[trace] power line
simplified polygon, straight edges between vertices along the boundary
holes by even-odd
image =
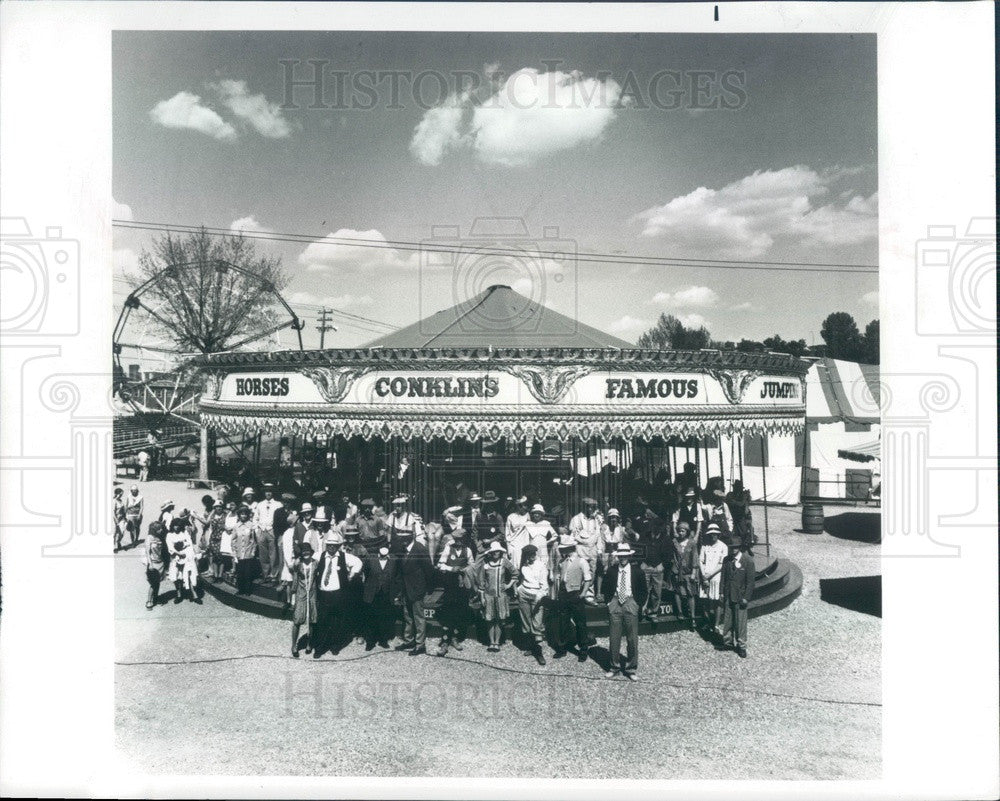
[[[705,259],[690,257],[649,256],[606,253],[566,253],[562,251],[547,251],[534,248],[504,248],[500,246],[477,247],[474,239],[451,244],[428,240],[421,242],[402,240],[371,241],[367,239],[273,232],[252,232],[240,231],[241,236],[257,240],[306,244],[317,242],[332,246],[354,247],[411,252],[430,252],[460,255],[525,257],[582,262],[637,266],[699,267],[725,269],[740,269],[785,272],[818,272],[864,274],[878,274],[878,265],[832,262],[800,262],[759,260]],[[230,236],[235,233],[231,229],[151,222],[113,220],[113,227],[161,232],[194,233],[203,230],[210,236]]]

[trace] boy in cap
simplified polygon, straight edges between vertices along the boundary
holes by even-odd
[[[609,566],[604,587],[604,597],[608,605],[610,631],[609,636],[610,667],[605,676],[611,678],[620,672],[631,681],[635,681],[638,661],[638,628],[640,605],[647,596],[647,584],[644,571],[637,565],[629,561],[634,552],[626,542],[618,545],[614,553],[616,562]],[[622,667],[620,651],[622,632],[626,636],[626,663]]]
[[[392,499],[392,512],[385,520],[385,526],[389,540],[390,551],[394,551],[399,549],[403,543],[404,538],[411,536],[416,538],[419,532],[419,522],[416,515],[406,510],[408,499],[403,495],[398,495]]]
[[[603,532],[603,519],[598,510],[598,502],[593,498],[586,496],[583,500],[584,510],[573,517],[570,522],[569,529],[576,542],[576,552],[579,557],[586,560],[592,577],[596,575],[598,560],[604,553]],[[594,604],[594,589],[591,585],[586,592],[585,599],[587,603]]]
[[[584,599],[592,583],[592,575],[588,562],[580,557],[576,552],[576,541],[571,534],[565,534],[559,540],[558,551],[559,556],[555,572],[555,601],[559,623],[556,635],[556,646],[554,657],[559,658],[565,656],[573,639],[573,628],[578,650],[578,661],[585,662],[587,658],[587,648],[590,643],[590,638],[588,634]]]
[[[532,653],[539,665],[546,665],[541,646],[544,640],[544,599],[549,595],[550,575],[547,560],[539,555],[538,548],[529,543],[520,552],[521,565],[518,572],[519,576],[518,584],[515,592],[521,621],[522,630],[532,641]]]
[[[698,556],[695,544],[690,535],[690,529],[687,523],[682,522],[677,526],[673,547],[674,551],[671,569],[675,608],[674,613],[679,618],[688,616],[690,629],[694,631],[696,624],[696,612]]]
[[[752,557],[744,551],[740,539],[734,535],[729,542],[729,556],[723,564],[721,594],[721,602],[723,606],[723,626],[722,633],[724,646],[735,649],[741,658],[746,658],[748,607],[753,595],[755,580],[755,567]]]

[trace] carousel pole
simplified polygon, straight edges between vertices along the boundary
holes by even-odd
[[[765,534],[765,545],[766,555],[770,558],[769,532],[767,504],[766,468],[768,459],[768,455],[766,451],[766,443],[764,435],[761,435],[762,467],[763,499]]]

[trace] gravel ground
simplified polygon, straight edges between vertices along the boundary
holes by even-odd
[[[769,508],[772,549],[798,563],[805,577],[802,596],[785,610],[750,621],[748,659],[716,650],[693,632],[641,637],[639,683],[606,679],[594,660],[581,664],[571,655],[542,667],[510,645],[493,655],[476,642],[442,660],[350,646],[337,657],[289,659],[289,624],[235,611],[206,596],[201,606],[186,602],[144,610],[145,582],[137,551],[120,553],[116,562],[116,730],[121,761],[141,773],[641,778],[870,779],[881,774],[881,619],[822,602],[819,579],[880,574],[878,545],[829,536],[798,534],[799,508]],[[150,510],[166,497],[193,507],[202,493],[175,483],[151,482],[143,488]],[[600,637],[597,656],[608,642]]]

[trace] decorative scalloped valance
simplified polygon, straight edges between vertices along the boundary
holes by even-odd
[[[473,441],[506,438],[514,441],[551,439],[588,441],[594,439],[609,441],[617,438],[651,440],[656,437],[700,438],[708,436],[754,434],[793,434],[803,431],[804,417],[769,417],[765,415],[719,418],[634,418],[599,421],[582,419],[452,419],[423,420],[381,416],[338,417],[276,416],[256,414],[226,414],[203,411],[202,422],[227,434],[263,433],[267,434],[288,433],[311,436],[359,436],[366,440],[399,438],[403,440],[442,438],[449,442],[457,438]]]

